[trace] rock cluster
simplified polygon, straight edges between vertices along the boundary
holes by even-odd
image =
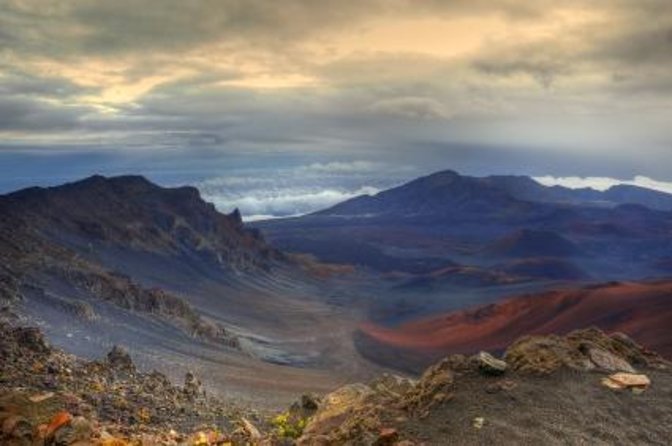
[[[565,337],[553,335],[543,336],[527,336],[516,341],[508,348],[504,356],[505,361],[516,371],[527,372],[537,374],[547,374],[552,373],[563,367],[581,371],[599,370],[610,372],[621,371],[633,373],[637,367],[663,368],[667,367],[665,360],[655,353],[640,346],[625,334],[619,333],[608,335],[595,328],[574,331]]]
[[[166,376],[158,372],[145,373],[139,372],[125,349],[115,345],[103,361],[85,361],[48,346],[40,330],[33,328],[16,328],[0,322],[0,445],[84,445],[94,443],[123,445],[122,440],[145,438],[145,444],[197,444],[190,440],[198,434],[206,435],[208,440],[201,445],[224,443],[236,435],[241,441],[251,435],[241,427],[236,429],[243,415],[252,423],[259,422],[256,414],[247,412],[211,397],[206,396],[197,377],[192,373],[186,374],[184,387],[174,386]],[[120,443],[103,443],[106,438]]]
[[[566,336],[531,336],[515,341],[501,360],[486,352],[471,356],[453,355],[428,368],[417,381],[388,373],[366,384],[360,383],[346,385],[323,397],[305,395],[285,412],[270,420],[259,418],[255,413],[230,406],[206,395],[195,373],[186,373],[183,387],[175,386],[161,372],[143,373],[138,371],[128,353],[121,347],[115,345],[103,361],[86,362],[49,347],[39,330],[0,324],[0,445],[62,446],[152,444],[205,446],[220,445],[378,445],[412,446],[421,444],[408,427],[429,420],[464,398],[463,383],[492,399],[510,399],[532,374],[548,375],[563,368],[579,372],[602,373],[604,385],[616,391],[629,389],[634,393],[644,392],[652,382],[641,370],[669,368],[669,363],[620,334],[608,335],[596,329],[579,330]],[[467,420],[470,429],[486,432],[495,421],[484,413],[472,413]]]
[[[574,331],[566,336],[527,336],[513,343],[506,352],[503,359],[498,359],[485,351],[471,357],[453,355],[428,368],[417,382],[400,377],[389,376],[368,385],[359,384],[346,386],[326,396],[319,405],[315,415],[310,418],[297,444],[303,445],[363,444],[368,445],[414,445],[412,439],[403,439],[404,426],[410,419],[421,420],[429,416],[434,409],[452,401],[462,378],[481,376],[484,394],[496,394],[515,391],[518,386],[517,380],[524,379],[525,374],[550,374],[564,368],[577,371],[613,373],[605,379],[613,389],[631,388],[634,392],[646,390],[650,382],[646,375],[634,373],[635,367],[662,369],[668,368],[669,364],[659,356],[640,346],[623,334],[607,335],[596,328]],[[473,419],[473,429],[481,429],[488,421],[479,416]]]

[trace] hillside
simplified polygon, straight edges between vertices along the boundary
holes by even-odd
[[[560,258],[578,256],[581,254],[581,250],[575,244],[558,234],[550,231],[521,229],[505,236],[495,242],[486,248],[487,254],[497,257],[511,257],[516,258],[539,257],[555,257]]]
[[[300,444],[374,444],[476,445],[481,444],[541,444],[550,445],[613,444],[668,444],[672,405],[665,396],[671,389],[670,363],[641,347],[623,334],[607,335],[596,329],[574,331],[566,336],[530,336],[521,338],[509,346],[500,360],[483,351],[475,356],[451,355],[426,369],[417,382],[389,376],[367,385],[354,385],[336,391],[325,398],[326,403],[308,423]],[[626,377],[641,380],[634,388],[612,384],[616,378],[624,379],[623,371]]]
[[[483,352],[473,356],[451,355],[428,368],[418,379],[386,374],[365,383],[350,383],[323,395],[303,395],[284,412],[262,412],[238,407],[204,393],[198,377],[188,372],[181,387],[172,384],[161,372],[141,373],[124,350],[115,347],[102,359],[87,362],[54,349],[46,343],[38,329],[0,325],[0,375],[0,441],[8,446],[34,444],[127,446],[131,444],[238,445],[352,445],[537,444],[560,445],[603,444],[667,444],[670,434],[672,378],[669,362],[620,333],[609,335],[595,329],[575,331],[566,336],[524,336],[509,346],[501,360]]]
[[[371,324],[362,324],[359,342],[360,351],[366,356],[387,365],[416,371],[444,356],[453,353],[472,353],[480,350],[501,351],[518,337],[527,334],[565,333],[585,326],[596,326],[608,332],[620,331],[629,335],[642,344],[667,356],[672,356],[672,341],[668,335],[669,325],[672,321],[672,282],[668,281],[639,283],[609,283],[510,298],[496,303],[407,322],[395,327],[384,327]]]
[[[502,258],[572,259],[572,265],[566,267],[576,272],[561,275],[571,280],[587,277],[603,280],[631,280],[658,276],[660,271],[655,262],[666,258],[672,246],[672,209],[660,204],[672,197],[661,192],[618,187],[606,192],[576,190],[544,186],[527,177],[500,176],[488,177],[471,177],[451,171],[441,171],[370,196],[357,197],[310,215],[254,223],[276,247],[289,252],[309,253],[322,260],[359,265],[375,272],[410,272],[424,276],[447,266],[489,269],[495,274]],[[553,274],[532,274],[540,280],[552,278]],[[409,269],[411,262],[418,266]]]
[[[348,377],[363,376],[372,371],[348,342],[359,310],[354,307],[335,308],[325,300],[323,266],[287,255],[267,244],[258,230],[244,226],[239,213],[221,214],[192,187],[163,188],[137,176],[107,178],[98,176],[53,188],[30,188],[0,197],[0,317],[42,327],[50,342],[72,353],[92,359],[116,345],[126,346],[142,369],[165,369],[176,380],[189,369],[198,369],[208,387],[228,397],[275,406],[286,403],[298,389],[320,390],[336,385]]]

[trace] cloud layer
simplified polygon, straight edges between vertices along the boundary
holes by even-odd
[[[315,163],[285,168],[274,168],[270,167],[239,170],[234,173],[209,178],[196,184],[205,199],[214,203],[221,212],[230,212],[238,207],[245,221],[300,215],[323,209],[348,199],[361,195],[370,195],[403,182],[416,174],[414,171],[384,164],[358,160],[349,162],[337,162]]]
[[[346,159],[392,160],[444,167],[464,162],[464,147],[480,147],[470,154],[476,160],[487,152],[492,165],[525,158],[524,173],[557,175],[641,175],[670,179],[672,132],[669,125],[672,100],[672,21],[668,0],[570,0],[565,2],[500,0],[344,0],[335,1],[286,0],[278,3],[266,0],[162,0],[101,2],[90,0],[0,0],[0,153],[30,149],[90,152],[130,151],[181,152],[182,159],[256,154],[262,164],[267,154]],[[571,165],[585,167],[589,172],[572,172]],[[549,166],[547,159],[573,160]]]

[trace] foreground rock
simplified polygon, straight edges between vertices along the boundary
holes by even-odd
[[[364,445],[517,444],[536,439],[528,444],[615,444],[624,441],[600,442],[589,433],[601,430],[585,421],[593,411],[605,410],[611,414],[614,426],[604,427],[604,435],[622,435],[631,439],[630,444],[666,444],[672,429],[655,423],[648,427],[624,426],[628,419],[632,404],[642,404],[638,401],[600,400],[610,392],[600,385],[600,373],[613,373],[604,379],[612,383],[612,387],[637,389],[633,396],[650,386],[650,380],[645,374],[634,374],[635,367],[662,373],[672,392],[672,383],[668,362],[621,334],[607,335],[595,328],[573,332],[566,336],[529,336],[514,342],[501,360],[486,352],[470,357],[459,355],[450,356],[426,370],[417,382],[388,377],[378,383],[350,385],[339,389],[325,397],[314,415],[309,420],[297,444],[306,445]],[[672,404],[664,393],[650,396],[657,399],[652,412],[672,417]],[[558,424],[567,423],[567,412],[580,414],[561,434],[552,433]],[[544,411],[537,413],[537,405],[548,404]],[[592,393],[599,396],[593,400],[587,400]],[[516,423],[521,423],[517,431],[511,431]],[[620,410],[624,413],[622,419],[617,418]],[[603,408],[599,404],[614,404]]]
[[[478,362],[480,369],[486,374],[497,376],[505,373],[508,367],[507,362],[497,359],[490,354],[486,352],[480,352],[476,358]]]
[[[562,368],[567,368],[580,371],[588,371],[598,369],[609,371],[616,371],[620,370],[632,373],[635,371],[634,367],[665,368],[670,365],[658,355],[638,345],[629,337],[620,333],[608,336],[596,328],[577,330],[564,337],[551,335],[547,336],[530,336],[522,338],[513,343],[506,351],[504,358],[511,366],[516,371],[544,374],[552,373]]]
[[[144,444],[196,444],[190,440],[203,433],[209,440],[201,445],[215,444],[232,438],[243,416],[255,423],[258,418],[255,414],[206,396],[197,377],[191,373],[186,376],[184,387],[175,386],[165,375],[158,372],[144,373],[138,371],[128,353],[122,347],[114,346],[103,361],[85,361],[50,347],[39,330],[32,328],[16,328],[0,323],[0,445],[83,445],[95,443],[123,446],[124,441],[140,441]],[[242,430],[235,435],[242,441],[256,433]]]
[[[622,373],[617,373],[602,379],[602,383],[606,386],[616,390],[625,389],[631,389],[634,391],[644,391],[650,386],[651,382],[647,375],[642,374]]]
[[[114,347],[103,361],[86,362],[51,348],[38,330],[18,328],[0,324],[0,445],[80,446],[170,445],[210,446],[215,445],[388,445],[407,446],[455,444],[546,444],[550,445],[609,444],[669,444],[672,428],[665,420],[672,420],[672,376],[668,362],[619,333],[609,336],[596,329],[579,330],[566,336],[532,336],[519,339],[505,352],[503,361],[484,351],[475,356],[453,355],[428,368],[417,381],[388,373],[368,383],[349,384],[324,396],[305,395],[285,412],[268,419],[206,396],[198,377],[188,372],[182,387],[174,386],[161,372],[141,373],[122,347]],[[634,425],[631,418],[634,412],[642,414]]]

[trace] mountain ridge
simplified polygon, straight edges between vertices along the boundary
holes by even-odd
[[[498,194],[506,194],[512,199],[529,202],[582,205],[604,207],[614,207],[624,204],[641,204],[656,210],[672,211],[672,194],[633,185],[614,185],[604,191],[590,188],[573,189],[561,186],[545,186],[529,176],[517,175],[494,175],[482,177],[463,176],[452,170],[443,170],[407,182],[400,186],[385,190],[374,195],[363,195],[350,199],[326,209],[315,212],[311,215],[347,215],[348,208],[353,209],[363,205],[376,206],[389,197],[397,194],[402,190],[406,191],[419,187],[424,188],[424,193],[429,194],[433,189],[452,194],[459,193],[463,194],[462,198],[474,197],[476,189],[480,187],[480,194],[477,198],[482,199],[484,193],[491,194],[490,199],[498,198],[503,201],[505,196]]]

